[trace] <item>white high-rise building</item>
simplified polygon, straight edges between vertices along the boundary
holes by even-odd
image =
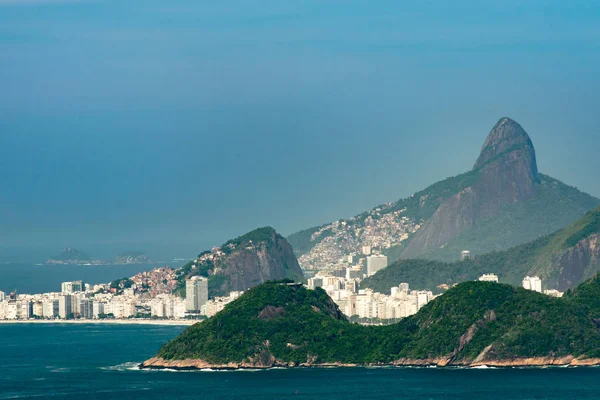
[[[499,280],[497,275],[493,274],[485,274],[478,278],[479,281],[493,282],[498,283]]]
[[[28,300],[20,300],[22,301],[17,301],[17,308],[18,316],[19,318],[24,320],[29,319],[33,317],[33,302],[32,302]]]
[[[104,314],[104,307],[106,303],[97,301],[94,301],[92,306],[92,310],[93,318],[98,319],[100,315],[100,314]]]
[[[44,318],[48,318],[51,319],[56,318],[59,314],[59,300],[53,299],[47,299],[42,302],[42,313]]]
[[[308,288],[313,290],[317,287],[323,287],[324,281],[323,283],[323,278],[317,277],[312,277],[314,278],[310,278],[307,280],[307,284]]]
[[[64,294],[72,294],[76,292],[79,292],[84,291],[84,286],[82,281],[74,281],[72,282],[63,282],[61,285],[61,292]]]
[[[40,301],[36,301],[33,303],[32,312],[33,310],[33,315],[39,317],[43,317],[43,303]]]
[[[523,280],[522,284],[524,289],[535,291],[541,293],[542,293],[542,282],[540,278],[536,276],[531,277],[527,276],[523,279]]]
[[[68,295],[61,295],[59,298],[59,309],[58,314],[62,319],[66,319],[69,315],[73,313],[72,307],[73,299],[72,301],[73,296],[66,294]]]
[[[186,279],[186,310],[189,312],[200,311],[202,306],[208,301],[208,279],[203,277],[195,276],[189,279]]]
[[[5,301],[6,297],[5,293],[1,291],[0,292],[0,302]]]
[[[461,253],[460,260],[463,261],[469,259],[471,259],[471,252],[468,250],[463,250]]]
[[[374,275],[377,272],[387,267],[388,263],[388,259],[387,256],[381,255],[373,255],[368,257],[367,258],[367,275],[370,276]]]

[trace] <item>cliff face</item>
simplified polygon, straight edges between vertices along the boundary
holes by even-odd
[[[554,257],[552,263],[557,268],[558,274],[550,283],[553,287],[557,287],[559,291],[564,291],[591,277],[600,271],[600,234],[594,234],[589,237],[581,241],[574,246],[559,254]]]
[[[519,124],[508,118],[501,118],[489,134],[473,169],[469,174],[473,176],[473,183],[456,194],[442,201],[433,215],[414,236],[402,254],[404,258],[414,257],[443,246],[451,240],[465,231],[477,226],[479,222],[489,219],[498,215],[505,206],[527,201],[534,198],[536,194],[535,186],[540,180],[537,167],[535,151],[531,139]]]
[[[287,241],[272,228],[265,227],[257,229],[237,238],[231,240],[219,247],[215,247],[210,251],[203,252],[197,258],[176,271],[179,283],[175,291],[182,292],[185,285],[185,279],[197,275],[209,278],[209,293],[210,297],[226,295],[232,291],[240,291],[245,290],[270,280],[290,279],[298,281],[304,279],[300,266],[291,246]]]
[[[242,291],[270,280],[279,280],[287,278],[302,279],[303,275],[298,262],[289,243],[281,236],[272,230],[266,240],[238,249],[225,257],[219,265],[219,273],[228,278],[223,284],[222,291]]]

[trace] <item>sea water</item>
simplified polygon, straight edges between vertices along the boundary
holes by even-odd
[[[1,263],[0,268],[0,291],[10,292],[16,289],[19,293],[25,293],[30,294],[61,291],[61,282],[77,280],[82,280],[86,283],[95,284],[108,283],[114,280],[126,277],[130,277],[140,272],[152,270],[153,268],[167,266],[166,264],[131,264],[109,265],[57,265],[10,263]],[[170,267],[179,268],[183,263],[170,263]]]
[[[185,328],[173,326],[80,324],[0,324],[0,399],[175,399],[396,399],[597,399],[600,395],[600,368],[496,369],[392,368],[282,369],[262,371],[181,372],[138,370],[137,364],[153,355],[162,344],[178,335]]]

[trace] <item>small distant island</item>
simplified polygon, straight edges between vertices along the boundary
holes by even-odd
[[[67,247],[58,255],[52,257],[45,261],[45,264],[52,265],[96,265],[119,264],[149,264],[152,262],[145,253],[137,251],[130,251],[124,252],[116,256],[115,260],[104,260],[96,259],[81,251],[73,248]]]
[[[133,251],[125,252],[118,255],[115,260],[116,264],[147,264],[152,263],[148,257],[145,253],[141,252]]]
[[[77,265],[96,264],[100,264],[99,260],[93,260],[90,256],[83,252],[79,250],[73,248],[67,247],[58,255],[50,258],[44,263],[49,264]]]

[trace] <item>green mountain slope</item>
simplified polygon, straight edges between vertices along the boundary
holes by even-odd
[[[502,252],[495,252],[478,256],[473,260],[458,261],[449,263],[429,260],[399,260],[361,283],[361,287],[369,287],[382,293],[389,293],[390,287],[406,281],[414,287],[435,290],[438,285],[445,284],[451,285],[459,282],[476,279],[484,273],[496,273],[502,282],[518,286],[525,275],[538,275],[543,279],[545,288],[554,288],[563,291],[574,286],[591,277],[600,271],[600,208],[595,208],[575,223],[552,234]]]
[[[411,364],[436,363],[440,365],[515,364],[569,364],[573,358],[586,359],[600,357],[600,332],[584,307],[570,298],[558,299],[506,285],[486,282],[470,282],[462,283],[423,307],[417,314],[391,326],[366,327],[348,322],[323,290],[312,290],[286,282],[268,282],[250,290],[211,319],[188,328],[177,338],[162,347],[157,356],[143,363],[144,367],[262,367],[336,364]],[[600,304],[600,299],[594,298],[594,304]]]

